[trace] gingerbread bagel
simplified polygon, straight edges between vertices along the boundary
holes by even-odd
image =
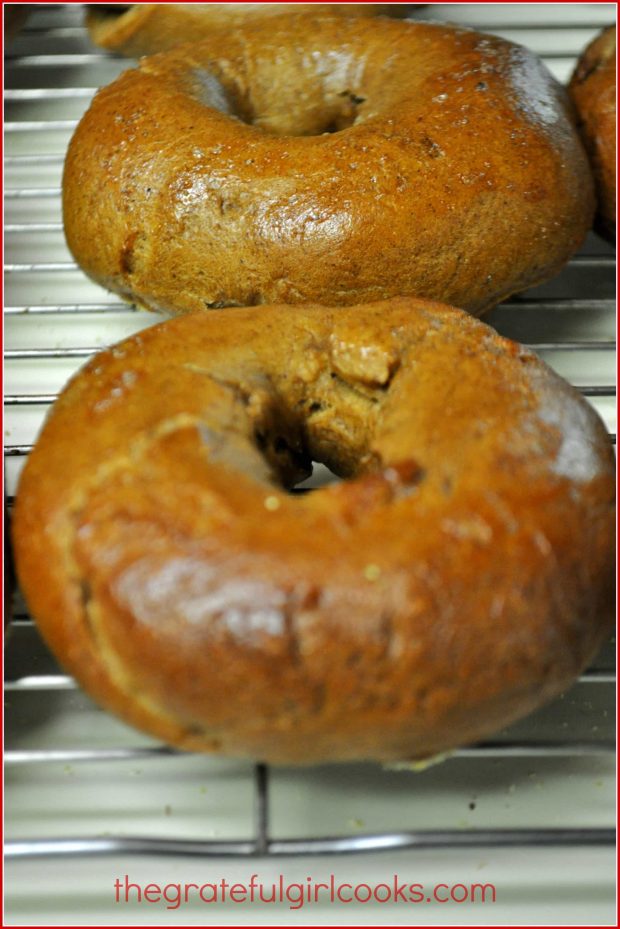
[[[590,44],[581,57],[570,83],[569,90],[576,107],[583,139],[592,163],[598,193],[598,228],[607,237],[615,241],[616,233],[616,27],[612,26],[605,30]]]
[[[295,12],[310,16],[325,13],[352,16],[373,16],[379,14],[395,15],[405,11],[405,6],[395,4],[343,3],[228,3],[140,4],[132,5],[116,4],[100,4],[87,7],[86,24],[92,41],[99,46],[128,57],[138,57],[170,49],[180,44],[199,41],[212,33],[224,29],[230,32],[251,22]]]
[[[565,93],[531,52],[500,39],[455,27],[382,18],[313,17],[284,15],[145,59],[97,94],[74,134],[67,156],[63,187],[64,221],[68,245],[84,271],[103,286],[144,307],[174,313],[218,307],[279,302],[348,305],[406,294],[439,299],[479,314],[512,293],[537,284],[556,273],[581,242],[591,224],[594,206],[590,168],[566,109]]]
[[[274,306],[185,315],[148,329],[93,358],[61,394],[22,473],[14,518],[16,564],[23,593],[49,646],[94,699],[130,723],[182,748],[289,763],[423,758],[487,736],[565,689],[584,668],[610,629],[614,567],[613,455],[603,425],[584,400],[530,352],[508,341],[466,313],[428,302],[403,299],[348,308]],[[312,459],[325,462],[346,480],[305,495],[291,495],[284,490],[307,475]]]

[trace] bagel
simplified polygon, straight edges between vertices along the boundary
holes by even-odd
[[[591,224],[594,206],[590,167],[565,109],[565,92],[530,52],[500,39],[449,26],[385,19],[282,16],[209,40],[146,59],[97,94],[71,140],[64,172],[64,223],[69,248],[89,277],[142,307],[171,313],[238,305],[320,303],[350,305],[404,294],[439,299],[478,314],[509,295],[553,276],[582,241]]]
[[[86,23],[91,39],[96,45],[129,57],[138,57],[170,49],[180,44],[198,41],[221,29],[231,30],[249,22],[292,12],[300,12],[310,15],[325,13],[355,16],[371,16],[383,13],[393,14],[406,11],[407,5],[392,4],[284,3],[195,3],[189,4],[103,4],[87,7]]]
[[[569,90],[577,110],[581,130],[587,152],[590,156],[597,188],[599,212],[597,228],[607,237],[615,241],[616,233],[616,27],[612,26],[600,33],[587,48],[580,59],[569,86]]]
[[[23,592],[51,649],[94,699],[132,724],[182,748],[287,763],[425,758],[486,736],[564,690],[588,663],[610,628],[613,574],[613,457],[602,423],[584,400],[535,356],[465,313],[430,302],[401,299],[349,308],[271,306],[187,315],[159,324],[96,356],[61,394],[20,478],[14,521],[16,563]],[[284,492],[307,474],[312,460],[322,461],[347,480],[301,496]]]

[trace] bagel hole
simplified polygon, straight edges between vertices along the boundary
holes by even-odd
[[[274,101],[268,99],[247,101],[234,100],[233,107],[234,115],[248,124],[253,125],[270,134],[278,136],[317,136],[337,133],[354,125],[359,118],[359,108],[366,102],[366,98],[348,89],[337,92],[325,90],[322,101],[308,105],[304,94],[292,90],[289,98],[285,99],[280,96]]]
[[[278,480],[284,488],[290,488],[307,479],[312,475],[312,463],[308,450],[297,430],[288,430],[285,422],[280,424],[283,428],[270,428],[259,426],[254,430],[254,438],[256,446],[274,472]]]
[[[324,90],[317,102],[317,95],[310,104],[300,89],[290,88],[288,94],[275,96],[272,89],[263,90],[257,95],[238,85],[235,79],[204,68],[197,67],[192,69],[193,77],[193,94],[199,102],[247,125],[253,126],[268,134],[280,137],[297,137],[318,136],[337,133],[354,125],[359,118],[359,108],[366,102],[366,98],[348,89],[337,92]]]
[[[232,101],[232,108],[231,115],[248,125],[255,126],[268,134],[280,137],[309,137],[335,134],[353,126],[357,120],[358,114],[355,109],[345,108],[337,104],[330,106],[326,105],[326,111],[322,109],[311,112],[293,111],[289,113],[273,113],[250,112],[248,108],[242,106],[236,101]]]
[[[331,134],[336,133],[352,126],[356,121],[359,114],[357,108],[367,101],[366,99],[348,90],[340,92],[337,96],[340,98],[340,103],[336,105],[336,113],[329,118],[321,131],[316,134]]]
[[[271,435],[264,429],[256,428],[254,435],[257,448],[276,472],[281,485],[292,494],[303,494],[334,483],[340,482],[342,478],[335,473],[324,463],[311,459],[305,446],[300,446],[298,442],[278,433]],[[322,404],[316,404],[317,409],[322,409]]]
[[[267,464],[272,475],[282,488],[298,494],[338,482],[357,478],[379,470],[382,464],[371,450],[370,445],[380,407],[379,399],[375,394],[383,391],[383,382],[387,376],[382,368],[379,389],[351,382],[327,365],[312,389],[302,388],[298,393],[300,381],[293,377],[293,398],[270,388],[251,391],[243,398],[252,418],[252,430],[255,447]],[[291,387],[290,379],[284,378],[286,384]]]
[[[340,482],[342,479],[332,471],[323,463],[314,461],[312,464],[312,474],[306,479],[295,486],[291,492],[295,494],[304,494],[325,486]]]

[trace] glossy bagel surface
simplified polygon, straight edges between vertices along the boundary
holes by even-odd
[[[44,636],[61,662],[96,700],[128,722],[182,748],[289,763],[426,757],[487,736],[565,689],[587,664],[610,629],[613,581],[613,457],[603,425],[584,400],[531,353],[460,311],[424,301],[402,299],[350,308],[272,306],[188,315],[157,325],[96,356],[69,384],[53,409],[20,480],[14,522],[15,552],[21,587]],[[311,460],[323,461],[346,480],[301,496],[284,490],[307,476]]]
[[[580,128],[592,165],[597,187],[601,231],[609,238],[615,240],[616,228],[616,26],[605,30],[590,44],[581,57],[571,81],[569,90],[577,110]]]
[[[67,243],[83,270],[105,287],[146,308],[174,313],[233,305],[322,303],[349,305],[407,294],[441,300],[479,314],[514,292],[530,287],[554,275],[579,246],[591,224],[594,206],[590,169],[566,108],[565,92],[530,51],[500,39],[445,25],[368,18],[282,16],[146,59],[96,95],[70,143],[64,174],[63,207]]]

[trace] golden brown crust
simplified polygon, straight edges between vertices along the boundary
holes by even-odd
[[[404,7],[392,4],[353,4],[323,3],[309,4],[267,3],[200,3],[194,4],[154,4],[120,5],[117,13],[112,5],[87,7],[86,24],[93,43],[128,57],[138,57],[171,49],[180,44],[199,41],[210,36],[214,31],[235,29],[242,25],[288,13],[293,13],[314,16],[325,13],[352,16],[373,16],[379,14],[397,15]]]
[[[554,275],[580,244],[591,224],[593,209],[592,181],[585,154],[566,114],[564,92],[535,57],[521,47],[456,27],[389,20],[283,17],[230,34],[225,45],[214,39],[149,58],[97,94],[69,147],[64,176],[64,222],[69,247],[86,272],[104,286],[147,308],[172,312],[273,302],[354,304],[403,294],[439,299],[478,314],[509,295]]]
[[[580,59],[569,86],[569,91],[577,109],[580,129],[591,161],[597,186],[601,231],[614,241],[616,236],[616,27],[612,26],[602,32],[587,48]]]
[[[613,457],[602,423],[583,399],[533,355],[464,313],[434,303],[404,299],[350,308],[270,307],[188,315],[154,327],[95,357],[62,393],[23,472],[14,517],[16,565],[24,594],[51,648],[93,697],[128,721],[182,747],[290,763],[424,757],[484,737],[566,688],[591,658],[609,628],[613,602]],[[350,479],[304,496],[286,494],[279,485],[302,477],[309,459],[322,460]]]

